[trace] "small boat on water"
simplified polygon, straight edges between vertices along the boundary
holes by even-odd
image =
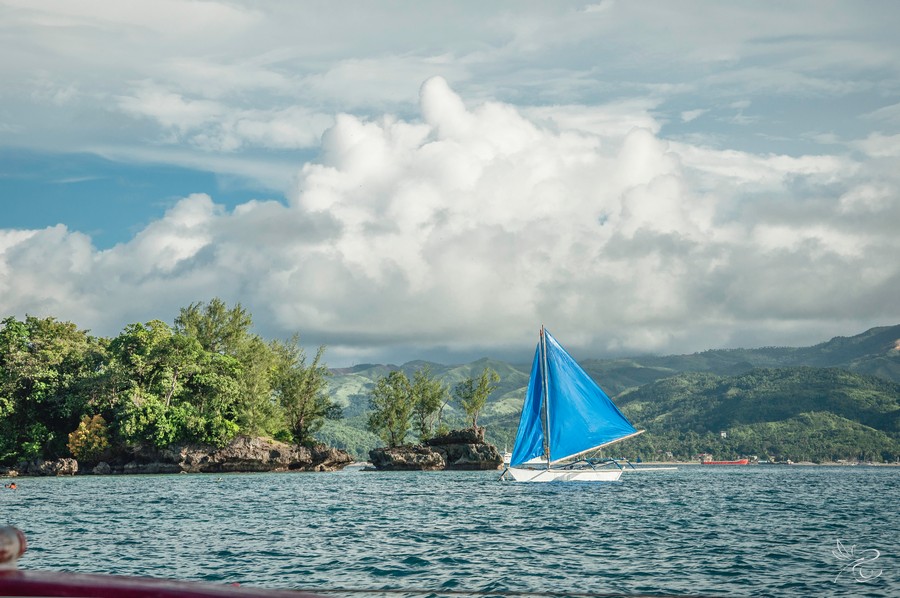
[[[624,470],[616,459],[592,460],[581,457],[614,443],[644,432],[636,430],[605,393],[553,337],[542,327],[534,358],[511,459],[500,478],[521,482],[584,481],[617,481]]]

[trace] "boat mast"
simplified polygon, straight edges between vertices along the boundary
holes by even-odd
[[[550,469],[551,456],[550,453],[550,424],[549,401],[549,392],[547,358],[547,350],[546,339],[543,326],[542,324],[540,333],[541,363],[543,397],[542,404],[545,430],[544,439],[544,451],[547,458],[547,469]]]

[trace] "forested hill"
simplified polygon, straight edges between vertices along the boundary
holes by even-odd
[[[725,376],[738,375],[759,368],[808,366],[813,367],[835,367],[862,374],[869,374],[900,383],[900,325],[872,329],[852,337],[838,337],[814,346],[801,348],[773,347],[750,349],[712,350],[687,355],[647,356],[601,360],[594,359],[581,361],[581,365],[610,396],[616,396],[624,391],[687,372],[702,372]],[[417,369],[428,367],[432,374],[451,386],[466,377],[477,373],[484,367],[494,368],[501,376],[500,388],[491,397],[496,401],[524,389],[527,384],[530,364],[513,364],[486,358],[467,364],[451,366],[422,361],[413,361],[400,366],[393,365],[365,364],[343,369],[333,369],[330,384],[331,393],[351,414],[367,408],[359,402],[365,400],[368,388],[381,376],[397,368],[410,376]]]
[[[900,432],[900,384],[835,368],[796,367],[792,368],[760,368],[739,376],[723,377],[702,373],[682,374],[652,383],[617,396],[616,401],[621,409],[650,429],[675,428],[687,431],[713,431],[741,425],[750,425],[766,421],[783,420],[808,412],[823,411],[890,433]]]
[[[862,374],[872,374],[891,381],[900,382],[900,325],[873,328],[853,337],[837,337],[814,346],[797,348],[785,347],[770,347],[751,349],[712,350],[686,355],[646,356],[608,360],[586,360],[580,364],[612,396],[625,390],[685,372],[707,372],[719,375],[736,375],[761,367],[793,367],[798,366],[835,367]]]
[[[669,452],[679,458],[692,458],[699,452],[710,452],[722,458],[744,454],[768,455],[799,460],[871,459],[892,461],[900,457],[897,403],[900,391],[900,325],[872,329],[853,337],[838,337],[807,348],[771,347],[752,349],[712,350],[688,355],[650,356],[605,360],[587,360],[580,363],[637,425],[647,428],[648,433],[621,446],[630,456],[655,457]],[[334,371],[329,383],[334,400],[344,408],[345,421],[326,423],[324,440],[363,455],[376,439],[364,431],[364,415],[368,408],[368,393],[377,378],[394,368],[409,373],[426,366],[449,386],[490,366],[501,374],[500,388],[491,396],[480,420],[488,426],[488,439],[502,448],[511,448],[527,383],[530,364],[513,365],[495,360],[483,359],[470,364],[455,366],[413,361],[402,366],[366,365]],[[462,423],[459,411],[452,403],[444,410],[448,423]],[[726,431],[727,439],[723,442],[719,432]],[[833,439],[826,443],[815,438]]]
[[[622,393],[615,401],[636,426],[647,429],[650,440],[643,443],[642,449],[670,450],[683,456],[706,452],[729,458],[751,454],[812,461],[856,460],[894,461],[900,458],[900,384],[835,368],[792,367],[788,368],[759,368],[742,375],[725,377],[704,373],[684,373]]]

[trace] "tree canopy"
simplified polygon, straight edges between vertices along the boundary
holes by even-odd
[[[327,393],[326,382],[329,370],[321,364],[325,348],[321,346],[311,364],[307,365],[305,353],[299,345],[299,339],[295,336],[289,343],[274,342],[272,346],[276,357],[276,364],[273,383],[273,389],[286,418],[287,426],[294,442],[301,444],[313,444],[313,435],[322,425],[325,419],[336,419],[340,417],[340,410],[336,408]]]
[[[142,444],[164,447],[174,442],[195,442],[223,446],[240,432],[310,444],[325,418],[341,415],[327,395],[325,384],[327,369],[322,362],[325,348],[321,346],[312,362],[308,364],[297,336],[286,342],[266,342],[251,332],[252,316],[239,304],[229,307],[218,298],[206,303],[195,303],[182,309],[171,326],[160,320],[129,324],[114,339],[95,337],[71,323],[27,315],[23,321],[10,316],[0,322],[0,464],[13,464],[21,460],[70,456],[93,461],[115,447]]]
[[[471,377],[465,379],[454,387],[454,393],[472,424],[473,428],[477,427],[478,416],[485,407],[489,395],[495,390],[500,379],[499,374],[493,369],[486,367],[482,371],[477,380]]]
[[[369,401],[371,412],[367,421],[367,429],[376,434],[390,447],[403,445],[410,428],[414,402],[413,403],[412,386],[406,375],[401,371],[392,371],[377,380],[370,394]]]
[[[412,385],[413,415],[420,441],[424,441],[430,438],[434,433],[442,407],[449,397],[448,387],[438,379],[432,375],[430,368],[426,366],[415,371],[413,377]]]
[[[404,372],[399,370],[391,371],[377,379],[369,395],[370,412],[366,424],[366,429],[377,435],[389,446],[393,447],[403,445],[410,430],[414,428],[421,442],[433,437],[441,410],[448,400],[449,395],[447,386],[433,375],[429,367],[425,366],[414,370],[412,382]]]

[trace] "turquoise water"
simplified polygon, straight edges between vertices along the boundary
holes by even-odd
[[[741,467],[681,466],[677,471],[627,472],[619,484],[500,484],[494,472],[381,473],[352,470],[326,473],[19,478],[17,491],[0,489],[0,524],[16,525],[26,533],[30,544],[20,568],[166,577],[278,588],[321,589],[401,589],[433,596],[467,591],[486,594],[509,592],[659,594],[735,596],[900,596],[900,468],[771,466]],[[847,553],[855,546],[852,558],[838,559],[833,553],[840,539]]]

